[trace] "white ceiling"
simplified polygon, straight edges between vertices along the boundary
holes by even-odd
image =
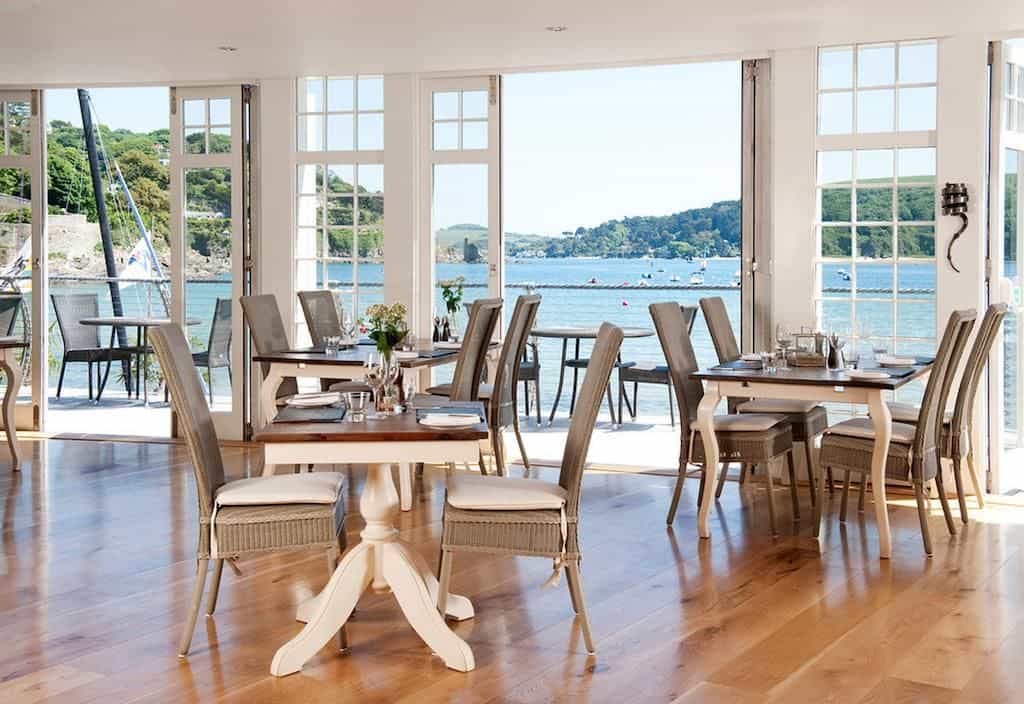
[[[282,77],[330,72],[385,72],[466,70],[628,62],[654,59],[746,54],[829,43],[973,33],[1002,35],[1024,27],[1024,3],[1017,0],[818,0],[723,0],[697,3],[690,0],[526,0],[497,2],[486,0],[201,0],[2,0],[0,7],[0,84],[160,83]],[[546,32],[545,25],[568,25],[563,33]],[[217,50],[222,44],[239,47],[232,55]]]

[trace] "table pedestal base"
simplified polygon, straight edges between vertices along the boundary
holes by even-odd
[[[397,539],[397,532],[392,522],[398,508],[398,499],[388,463],[370,465],[369,475],[360,500],[360,511],[368,523],[361,534],[362,542],[348,552],[321,593],[298,607],[296,618],[306,623],[301,632],[277,650],[271,665],[271,675],[282,676],[296,672],[328,642],[346,622],[363,592],[369,587],[379,591],[390,588],[408,622],[429,647],[452,669],[464,672],[474,669],[475,661],[469,646],[449,629],[437,608],[437,581],[426,562],[418,553]],[[472,618],[474,614],[472,603],[464,596],[449,595],[445,614],[457,620]]]

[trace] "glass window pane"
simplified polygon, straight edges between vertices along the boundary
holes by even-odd
[[[435,92],[433,95],[433,120],[456,119],[459,117],[459,94],[456,90],[449,92]]]
[[[891,298],[893,294],[893,264],[864,263],[854,263],[857,296],[863,298]]]
[[[201,126],[206,124],[206,100],[202,99],[191,99],[182,101],[183,109],[183,124],[186,126]]]
[[[323,188],[323,167],[320,165],[299,165],[297,168],[297,177],[296,186],[298,194],[315,194],[321,192]]]
[[[821,256],[826,257],[847,257],[852,256],[851,231],[851,227],[823,226],[821,229]],[[823,272],[823,274],[830,273],[840,277],[842,276],[836,272]],[[832,278],[830,277],[830,281],[824,283],[830,283]]]
[[[440,292],[440,282],[461,276],[465,277],[463,301],[467,303],[487,295],[488,203],[488,168],[486,164],[441,164],[433,166],[432,231],[434,236],[435,266],[435,315],[446,315]],[[458,317],[463,311],[454,311]]]
[[[934,148],[922,148],[918,149],[898,149],[898,175],[901,183],[915,182],[934,183],[936,171],[936,154]]]
[[[936,87],[919,87],[917,88],[900,88],[899,93],[899,131],[935,130],[936,124]]]
[[[354,110],[354,82],[351,78],[345,77],[338,78],[329,78],[327,82],[327,92],[328,96],[327,109],[330,112],[350,112]]]
[[[353,213],[354,201],[352,196],[340,196],[336,197],[329,197],[326,204],[327,216],[327,220],[326,224],[330,227],[341,226],[350,226],[354,224],[354,215]]]
[[[382,227],[376,225],[367,227],[360,227],[358,240],[359,248],[358,256],[361,262],[360,267],[360,282],[362,286],[368,281],[367,276],[374,270],[364,268],[362,262],[373,262],[379,266],[383,261],[383,242],[384,232]]]
[[[893,228],[889,226],[876,226],[860,226],[856,227],[857,237],[857,256],[861,258],[889,258],[893,256]],[[864,285],[864,281],[858,281],[858,289]]]
[[[360,164],[358,167],[358,183],[361,193],[382,194],[384,189],[383,172],[383,165],[371,164]]]
[[[230,125],[231,121],[231,100],[228,98],[219,98],[217,99],[211,99],[209,103],[209,119],[211,125]]]
[[[935,256],[935,233],[934,226],[901,226],[898,230],[898,240],[899,256],[911,258],[927,258]]]
[[[313,228],[304,228],[300,227],[297,230],[295,255],[297,259],[310,258],[314,258],[320,255],[318,244],[318,237],[320,230]]]
[[[343,164],[339,165],[328,165],[327,170],[327,191],[334,194],[347,193],[352,193],[354,190],[354,166],[350,164]]]
[[[361,111],[372,110],[384,110],[384,93],[383,78],[378,76],[376,77],[360,77],[358,81],[358,109]]]
[[[898,267],[898,286],[900,300],[914,300],[934,302],[936,291],[936,265],[934,261],[923,261],[921,262],[901,262]],[[918,337],[933,337],[935,333],[935,319],[934,308],[927,329],[918,331],[908,335]]]
[[[820,218],[822,222],[852,222],[852,207],[851,203],[852,189],[842,188],[830,188],[828,189],[819,189],[820,195]]]
[[[486,119],[488,116],[488,91],[483,90],[481,91],[464,91],[462,94],[462,115],[463,119]]]
[[[827,89],[848,88],[852,87],[853,71],[853,50],[849,47],[833,47],[819,49],[819,75],[818,80],[820,89]]]
[[[894,130],[894,90],[880,90],[859,91],[857,95],[857,133],[873,133],[890,132]]]
[[[297,225],[301,227],[313,227],[322,224],[322,200],[320,196],[304,196],[298,196],[296,213],[297,219]]]
[[[934,336],[935,332],[936,309],[934,301],[920,302],[905,302],[901,299],[897,305],[897,315],[896,334],[900,337],[921,337],[926,338]],[[925,344],[923,349],[918,353],[925,354],[934,354],[935,350],[934,344]],[[911,343],[903,343],[900,349],[907,349],[911,347]]]
[[[839,93],[824,93],[819,95],[819,134],[823,135],[842,134],[850,134],[852,130],[852,108],[853,102],[852,93],[846,92]]]
[[[855,311],[859,329],[866,325],[873,338],[891,338],[894,334],[894,312],[892,303],[888,302],[868,301],[857,301]],[[891,293],[886,294],[870,294],[874,296],[890,297]]]
[[[856,155],[856,178],[860,184],[874,181],[887,182],[892,180],[894,173],[894,151],[890,149],[881,149],[879,150],[857,150]]]
[[[857,200],[857,222],[888,222],[892,220],[893,208],[893,190],[890,186],[883,188],[858,188],[856,196]]]
[[[360,113],[358,117],[358,149],[363,150],[380,150],[384,149],[384,139],[383,118],[383,114],[364,114]]]
[[[437,151],[446,150],[456,150],[459,148],[458,137],[458,122],[443,122],[434,124],[433,135],[433,149]]]
[[[13,168],[0,168],[0,195],[3,199],[0,221],[0,242],[5,250],[3,264],[11,269],[10,273],[18,277],[20,292],[9,288],[0,294],[9,311],[13,309],[13,317],[8,319],[5,335],[9,334],[31,345],[33,336],[32,319],[31,292],[25,291],[31,284],[30,262],[32,257],[31,234],[32,230],[31,187],[31,175],[27,169]],[[22,385],[17,394],[19,401],[28,401],[31,397],[32,374],[24,373],[22,379]],[[66,394],[69,386],[80,388],[86,386],[87,378],[82,371],[79,378],[69,364],[68,382],[64,386]],[[27,370],[32,350],[27,349],[12,352],[11,364],[21,364],[23,370]],[[51,286],[51,293],[64,293],[58,288],[63,285],[54,282]],[[50,374],[50,384],[56,385],[56,374]],[[71,382],[77,378],[83,379],[81,385]],[[81,399],[84,404],[85,393],[81,392]]]
[[[6,107],[7,119],[7,153],[14,155],[27,155],[31,153],[30,135],[31,121],[30,104],[25,101],[10,101],[5,104],[0,102],[0,109]],[[0,153],[4,153],[3,128],[0,124]]]
[[[486,149],[488,145],[488,122],[463,122],[463,149]]]
[[[852,307],[849,301],[823,300],[818,303],[818,311],[819,327],[824,330],[834,331],[841,334],[849,335],[852,327]]]
[[[332,228],[327,230],[327,253],[329,257],[336,258],[352,258],[354,235],[352,228],[345,227],[343,228]]]
[[[895,83],[895,47],[891,45],[876,45],[859,47],[858,53],[857,76],[858,87],[889,85]]]
[[[934,83],[937,79],[937,44],[933,41],[918,43],[901,43],[899,50],[899,82],[903,84],[910,83]]]
[[[206,154],[206,133],[205,128],[199,128],[186,128],[184,131],[184,152],[190,154]]]
[[[852,175],[852,151],[820,151],[818,155],[818,181],[819,185],[850,182]]]
[[[354,147],[354,140],[353,127],[354,123],[352,114],[329,114],[327,117],[327,151],[351,151]]]
[[[361,227],[370,225],[377,226],[383,225],[384,221],[384,209],[383,198],[366,196],[359,197],[358,218],[358,222]]]
[[[931,221],[935,219],[935,203],[936,195],[934,186],[919,186],[907,187],[901,186],[898,190],[899,221]]]
[[[313,115],[303,116],[301,115],[297,117],[297,149],[300,151],[323,151],[323,132],[324,118],[320,115]]]
[[[297,91],[297,109],[299,113],[312,112],[322,112],[324,108],[323,94],[324,88],[322,77],[309,77],[299,80]]]
[[[209,131],[209,149],[210,153],[230,153],[232,149],[231,138],[231,127],[211,127]]]

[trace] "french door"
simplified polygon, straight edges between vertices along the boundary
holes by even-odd
[[[248,177],[246,157],[244,87],[234,86],[171,88],[170,152],[171,270],[171,318],[183,326],[195,350],[210,350],[210,366],[201,360],[197,368],[207,387],[210,406],[218,434],[223,439],[243,439],[246,399],[246,342],[239,299],[247,290],[248,220],[245,183]],[[230,320],[225,320],[228,304],[230,300]],[[229,327],[230,341],[223,341]]]
[[[1020,177],[1024,164],[1024,47],[996,41],[992,46],[990,112],[989,254],[991,265],[989,295],[992,302],[1005,302],[1009,307],[1003,326],[1001,338],[994,346],[989,363],[990,490],[997,494],[1024,488],[1024,378],[1021,355],[1024,349],[1024,278],[1021,265],[1024,260],[1024,182]]]

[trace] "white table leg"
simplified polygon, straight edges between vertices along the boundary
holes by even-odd
[[[276,414],[276,397],[278,389],[284,377],[281,372],[279,365],[275,363],[271,363],[267,376],[263,379],[261,387],[261,402],[263,419],[265,424],[269,424],[273,419]]]
[[[400,505],[401,511],[410,511],[412,507],[412,473],[411,464],[407,462],[399,463],[399,485]]]
[[[710,508],[713,504],[717,480],[719,450],[714,428],[714,415],[721,398],[717,382],[708,382],[697,412],[697,427],[702,438],[704,453],[704,488],[698,513],[698,533],[701,538],[710,538],[709,521]]]
[[[0,366],[7,377],[7,386],[3,400],[3,413],[4,427],[9,448],[11,454],[13,471],[20,471],[20,458],[18,453],[16,432],[15,413],[15,403],[22,381],[20,366],[17,361],[11,359],[13,350],[5,350],[0,357]]]
[[[346,621],[363,591],[370,587],[382,591],[390,587],[408,621],[425,642],[442,658],[447,666],[460,671],[470,671],[476,666],[469,646],[449,629],[436,607],[437,583],[422,557],[398,541],[394,521],[399,507],[390,464],[372,464],[360,500],[360,510],[367,524],[361,534],[362,542],[350,551],[338,567],[322,593],[299,608],[296,618],[308,621],[299,634],[283,645],[274,656],[270,672],[278,677],[296,672],[330,640]],[[468,618],[473,616],[472,605],[466,597],[450,596],[447,612],[457,618]]]
[[[891,414],[884,400],[882,390],[869,392],[868,402],[875,438],[872,459],[872,487],[879,538],[880,557],[887,560],[890,556],[891,548],[891,539],[885,492],[885,474],[886,460],[892,433],[892,421]]]

